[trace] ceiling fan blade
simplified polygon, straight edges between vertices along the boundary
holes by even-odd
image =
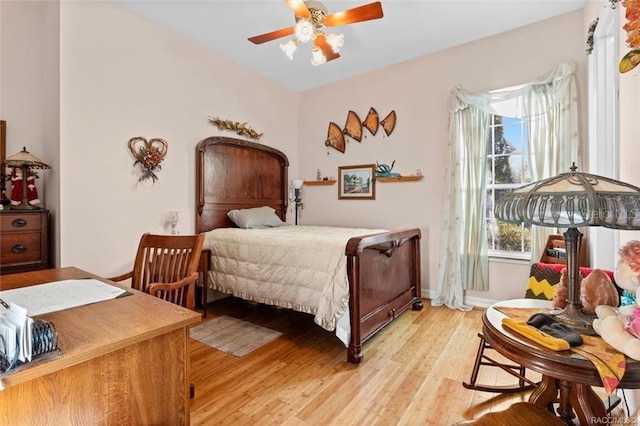
[[[323,25],[330,27],[334,27],[359,22],[382,18],[383,16],[383,10],[380,2],[376,2],[350,9],[349,9],[329,15],[324,18]]]
[[[325,34],[317,34],[313,45],[317,46],[322,51],[325,57],[327,62],[339,58],[340,56],[339,54],[334,52],[331,46],[327,43]]]
[[[303,1],[297,0],[284,0],[287,4],[294,12],[297,17],[308,19],[311,15],[309,10]]]
[[[248,38],[248,40],[255,44],[260,44],[280,38],[285,37],[291,35],[295,33],[295,27],[288,27],[284,28],[278,30]]]

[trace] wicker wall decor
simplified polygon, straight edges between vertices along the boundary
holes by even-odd
[[[235,132],[236,134],[257,140],[263,135],[263,133],[259,133],[246,123],[234,122],[230,120],[223,120],[217,117],[209,117],[209,121],[216,125],[219,130],[226,130]]]
[[[141,175],[138,181],[152,180],[153,184],[158,178],[156,173],[161,170],[161,164],[167,154],[168,144],[164,139],[155,138],[148,140],[143,137],[133,137],[128,142],[128,146],[135,159],[134,166],[140,163],[141,171]]]

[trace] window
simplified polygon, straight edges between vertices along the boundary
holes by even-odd
[[[463,301],[465,290],[489,290],[488,257],[503,254],[512,258],[527,259],[526,253],[531,245],[531,253],[542,252],[548,233],[553,233],[552,228],[535,226],[531,228],[518,227],[519,243],[518,251],[507,250],[501,242],[499,224],[495,222],[491,252],[489,248],[485,219],[492,219],[494,202],[501,195],[499,190],[523,184],[529,179],[540,180],[567,170],[578,152],[578,114],[574,64],[565,61],[553,70],[536,80],[513,89],[505,89],[498,92],[469,93],[457,85],[451,92],[450,116],[451,126],[449,149],[448,185],[443,206],[443,226],[437,294],[432,300],[432,306],[444,305],[465,310],[469,308]],[[506,161],[509,171],[509,182],[504,182],[496,171],[496,159],[498,167]],[[491,164],[490,178],[491,198],[487,204],[487,159]],[[504,145],[503,151],[496,150],[495,141]],[[524,117],[524,122],[503,117]],[[487,149],[490,133],[491,139],[490,158]],[[513,137],[511,129],[519,130],[518,137]],[[486,217],[485,203],[488,207],[491,217]],[[535,141],[536,150],[526,151],[533,145]],[[490,114],[501,116],[498,120]],[[493,122],[492,133],[488,129]],[[526,242],[529,233],[531,242]],[[532,158],[528,164],[524,159]]]
[[[531,225],[522,223],[512,223],[496,220],[494,214],[494,207],[499,198],[514,189],[531,182],[531,175],[528,162],[528,139],[526,123],[525,119],[491,115],[489,131],[489,140],[487,146],[486,193],[486,222],[489,256],[501,257],[529,258],[531,250]]]

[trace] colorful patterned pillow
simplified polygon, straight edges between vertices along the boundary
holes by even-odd
[[[538,262],[531,265],[530,274],[525,295],[525,298],[529,298],[547,300],[552,300],[555,293],[556,285],[560,282],[561,276],[561,271],[567,266],[562,264],[549,264]],[[585,278],[594,268],[580,267],[580,274]],[[613,271],[605,271],[615,285]]]

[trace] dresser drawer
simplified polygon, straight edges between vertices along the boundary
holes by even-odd
[[[0,275],[46,269],[50,267],[49,256],[49,230],[50,216],[48,211],[43,209],[23,210],[4,209],[0,211]]]
[[[9,233],[3,234],[0,243],[0,255],[2,259],[2,264],[6,265],[39,262],[41,259],[41,233],[37,232],[28,232],[23,233]]]
[[[0,217],[0,229],[3,234],[7,233],[27,231],[39,231],[41,228],[42,217],[38,214],[3,214]]]

